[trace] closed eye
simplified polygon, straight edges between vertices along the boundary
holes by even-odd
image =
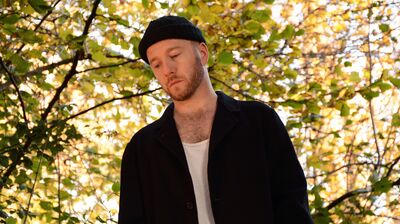
[[[181,54],[175,54],[171,56],[171,58],[175,58]]]

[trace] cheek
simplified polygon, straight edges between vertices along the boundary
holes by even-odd
[[[161,84],[163,87],[166,81],[166,78],[164,76],[156,74],[157,73],[153,73],[159,84]]]

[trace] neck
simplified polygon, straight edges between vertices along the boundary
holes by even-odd
[[[194,94],[188,99],[184,101],[174,101],[174,116],[184,117],[188,117],[195,116],[200,113],[209,112],[215,111],[216,106],[217,96],[212,87],[208,79],[204,79],[202,84],[198,88]]]

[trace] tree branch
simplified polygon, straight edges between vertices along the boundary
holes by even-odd
[[[61,65],[69,64],[69,63],[73,62],[74,58],[70,58],[68,59],[67,59],[57,62],[47,65],[40,67],[34,70],[28,72],[23,75],[20,79],[25,79],[41,72],[53,69]],[[9,85],[13,84],[10,82],[6,82],[0,86],[0,92],[6,89]]]
[[[71,79],[76,73],[76,69],[78,64],[79,59],[83,58],[84,54],[84,53],[83,49],[78,49],[73,59],[73,63],[70,70],[69,71],[60,87],[56,90],[56,93],[52,99],[42,115],[41,116],[41,121],[45,121],[48,115],[55,104],[58,101],[63,90],[67,87],[68,83]],[[85,26],[83,31],[80,37],[84,37],[88,35],[89,29],[89,28],[95,17],[96,13],[96,11],[101,0],[95,0],[94,4],[93,2],[93,7],[90,15],[85,23]],[[77,44],[82,45],[83,41],[81,41]]]
[[[78,63],[79,59],[83,58],[84,52],[81,48],[77,53],[73,59],[73,63],[69,72],[65,78],[61,86],[57,90],[55,95],[44,112],[41,117],[41,121],[46,121],[47,117],[54,105],[58,100],[62,91],[66,87],[68,82],[73,76],[76,72],[76,67]],[[11,174],[22,161],[24,154],[29,148],[33,141],[34,137],[34,133],[28,135],[28,137],[22,149],[18,151],[15,159],[10,165],[0,180],[0,193],[2,189],[7,182]],[[95,16],[96,11],[101,0],[94,0],[92,11],[88,19],[85,24],[85,27],[81,36],[87,36],[89,28]],[[78,43],[82,46],[83,41]]]
[[[5,65],[3,60],[1,56],[0,58],[0,63],[8,75],[10,80],[15,88],[17,92],[18,98],[20,102],[23,113],[23,117],[26,125],[28,128],[28,120],[26,114],[24,102],[22,98],[22,96],[18,87],[18,86],[15,81],[14,76],[9,70],[6,65]]]
[[[400,156],[398,156],[398,157],[394,159],[387,172],[385,177],[386,177],[388,178],[393,170],[394,166],[400,161]]]
[[[256,101],[261,102],[265,104],[267,102],[262,101],[262,100],[254,98],[254,97],[248,94],[243,91],[235,89],[224,82],[218,79],[213,76],[210,75],[210,78],[215,81],[222,84],[223,85],[229,89],[249,99]]]
[[[324,208],[327,210],[329,210],[333,208],[345,200],[351,197],[358,195],[367,193],[374,192],[375,190],[372,186],[371,189],[357,189],[346,193],[341,196],[333,201]],[[400,178],[395,181],[391,183],[392,187],[395,186],[400,186]]]
[[[340,203],[346,199],[360,194],[364,194],[370,192],[371,192],[371,190],[363,189],[358,189],[346,193],[340,197],[333,201],[328,205],[324,208],[327,210],[329,210],[333,208]]]
[[[106,104],[110,103],[114,101],[127,99],[140,96],[146,95],[152,93],[161,89],[161,87],[160,87],[153,90],[151,90],[144,92],[136,94],[133,94],[121,97],[115,98],[110,99],[96,105],[92,107],[82,111],[76,114],[66,118],[61,122],[65,122],[67,121],[75,118],[90,111],[102,106]]]

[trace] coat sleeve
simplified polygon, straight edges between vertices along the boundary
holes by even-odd
[[[294,148],[284,125],[277,114],[273,109],[269,108],[270,109],[267,134],[268,142],[270,142],[270,153],[271,175],[272,181],[271,185],[274,216],[275,224],[290,224],[294,223],[301,224],[312,224],[313,222],[309,212],[306,180],[302,169],[297,158]]]
[[[141,189],[139,182],[138,168],[137,159],[137,151],[136,149],[137,145],[134,139],[135,136],[127,146],[125,150],[122,158],[121,171],[121,180],[119,209],[118,224],[145,224],[145,220],[143,204]]]

